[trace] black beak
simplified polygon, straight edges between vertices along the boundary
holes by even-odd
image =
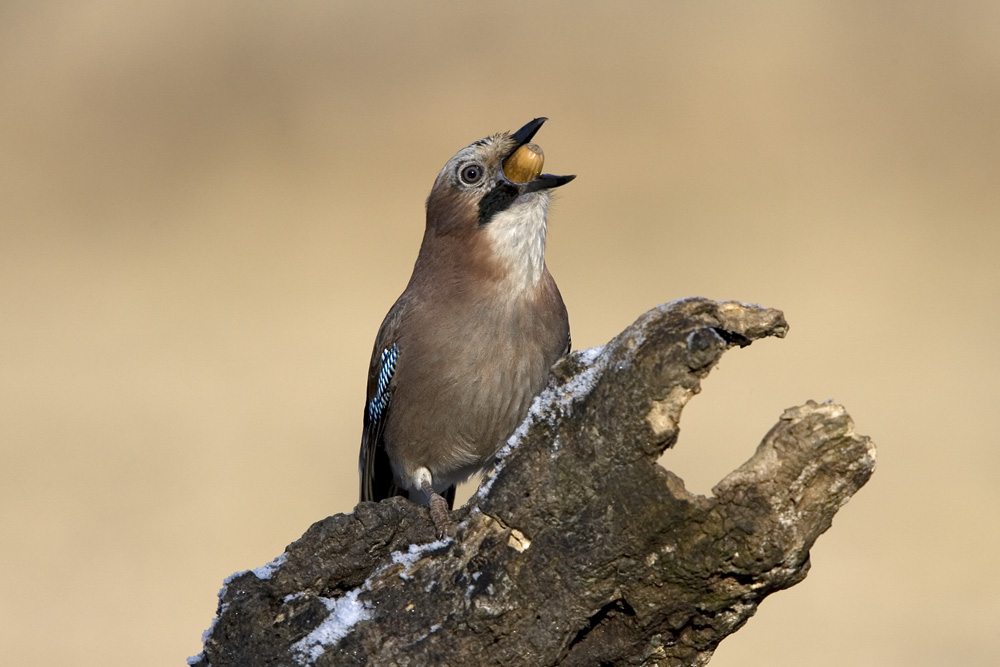
[[[528,193],[558,187],[567,183],[575,179],[576,175],[561,175],[543,174],[524,184],[521,192]]]
[[[571,181],[577,176],[573,175],[560,176],[549,174],[542,174],[529,182],[521,184],[521,193],[526,193],[558,187]],[[548,119],[547,117],[540,117],[532,120],[511,135],[516,142],[514,146],[504,159],[504,163],[519,148],[530,141]]]
[[[541,127],[548,119],[547,117],[540,117],[531,121],[511,135],[516,143],[513,150],[530,141]]]

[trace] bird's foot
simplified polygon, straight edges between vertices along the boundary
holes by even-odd
[[[455,532],[455,525],[451,518],[448,501],[434,490],[429,482],[424,481],[422,485],[422,489],[428,498],[430,515],[435,527],[438,539],[442,538]]]

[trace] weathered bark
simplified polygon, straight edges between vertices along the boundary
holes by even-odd
[[[867,437],[857,435],[843,407],[812,402],[786,411],[746,463],[719,482],[710,498],[689,494],[680,479],[657,464],[658,455],[676,442],[680,411],[727,348],[769,336],[782,337],[788,328],[780,311],[740,303],[687,299],[651,310],[603,348],[574,353],[556,365],[548,386],[499,458],[498,467],[466,506],[456,511],[457,536],[437,542],[426,509],[399,498],[360,505],[351,513],[318,521],[273,564],[231,577],[220,594],[219,616],[206,636],[205,651],[191,662],[206,667],[309,664],[326,665],[703,665],[719,642],[744,624],[765,596],[801,581],[808,571],[810,545],[830,526],[833,515],[873,473],[875,449]]]

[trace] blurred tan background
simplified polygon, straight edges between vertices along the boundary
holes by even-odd
[[[757,302],[785,310],[790,336],[730,352],[685,412],[681,441],[662,461],[701,493],[745,459],[785,408],[812,399],[841,401],[879,448],[879,470],[812,550],[813,569],[803,584],[767,599],[748,626],[720,646],[712,666],[993,665],[1000,660],[998,381],[1000,314],[1000,2],[638,3],[624,7],[594,3],[176,2],[5,2],[0,10],[0,543],[0,663],[7,665],[176,665],[199,650],[224,576],[268,562],[317,519],[353,509],[366,367],[377,326],[409,276],[422,232],[424,199],[440,166],[466,143],[544,114],[552,118],[539,135],[550,171],[580,175],[559,193],[550,216],[548,260],[568,305],[576,348],[602,344],[656,303],[690,295]]]

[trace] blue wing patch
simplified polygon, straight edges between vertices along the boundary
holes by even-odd
[[[373,423],[377,423],[388,407],[391,394],[389,385],[395,371],[399,353],[397,345],[393,343],[391,347],[383,350],[380,357],[378,382],[375,395],[368,404],[367,409],[369,420]]]

